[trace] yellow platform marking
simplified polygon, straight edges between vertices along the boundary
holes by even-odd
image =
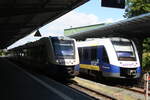
[[[80,64],[80,68],[86,69],[95,70],[99,71],[100,70],[99,66],[93,65],[84,64]]]

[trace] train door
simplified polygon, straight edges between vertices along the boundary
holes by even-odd
[[[97,58],[99,61],[99,66],[106,65],[110,63],[109,60],[109,58],[106,50],[104,46],[101,46],[97,47],[98,52],[97,50]]]
[[[84,64],[90,64],[90,54],[91,56],[90,51],[90,47],[84,47],[83,50],[84,51],[83,54],[83,59],[82,59]]]
[[[83,48],[81,47],[79,47],[78,50],[80,63],[82,63],[83,55]]]
[[[104,46],[102,51],[103,53],[103,55],[102,60],[104,64],[109,64],[109,60],[108,55]]]
[[[111,71],[110,64],[109,57],[107,52],[110,52],[105,50],[107,49],[103,46],[102,51],[102,62],[101,69],[103,74],[106,72],[110,72]]]
[[[97,54],[98,56],[98,47],[96,46],[92,47],[91,47],[90,51],[91,55],[90,54],[91,65],[93,65],[98,66],[99,64],[99,60]]]
[[[91,55],[89,50],[91,49],[88,47],[81,47],[77,49],[79,50],[80,67],[80,72],[87,73],[88,75],[89,70],[88,65],[90,65],[90,55]]]
[[[91,66],[91,70],[89,70],[89,73],[90,75],[95,77],[96,79],[97,73],[99,73],[100,68],[99,63],[100,59],[99,61],[98,53],[99,54],[98,50],[98,46],[94,46],[92,47],[91,47],[89,51],[90,51],[91,55],[90,56]]]
[[[97,47],[82,47],[78,48],[79,52],[80,64],[84,64],[93,65],[97,65],[98,64],[97,53]]]

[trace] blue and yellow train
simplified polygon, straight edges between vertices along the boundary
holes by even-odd
[[[138,79],[141,75],[141,67],[139,59],[137,50],[135,45],[133,41],[125,38],[115,37],[111,38],[90,38],[85,41],[81,41],[77,42],[78,49],[79,53],[80,63],[80,72],[84,72],[89,74],[92,75],[99,77],[99,76],[113,78],[119,78],[134,79]]]

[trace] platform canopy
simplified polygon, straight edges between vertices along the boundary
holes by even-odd
[[[111,24],[108,24],[98,27],[88,30],[72,34],[73,35],[69,35],[69,37],[76,38],[74,39],[81,40],[85,40],[87,38],[91,38],[108,37],[121,37],[134,38],[143,39],[147,37],[150,37],[150,13],[149,13],[147,14],[146,14],[135,17],[123,20],[123,21],[116,22]]]
[[[1,49],[5,48],[13,43],[18,40],[26,36],[32,32],[38,29],[48,23],[56,19],[64,14],[81,5],[90,0],[0,0],[0,41],[0,49]]]

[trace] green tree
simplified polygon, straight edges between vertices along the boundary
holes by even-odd
[[[143,70],[146,71],[150,71],[150,53],[143,53],[143,57],[142,62]]]
[[[4,55],[3,54],[3,50],[0,50],[0,56]]]
[[[150,38],[146,38],[145,40],[144,38],[143,47],[143,51],[142,64],[144,70],[146,70],[150,71]]]
[[[145,40],[144,38],[143,47],[143,52],[147,52],[148,53],[149,52],[150,54],[150,38],[146,38]]]
[[[126,5],[126,7],[124,15],[125,18],[129,18],[139,15],[146,13],[149,13],[150,11],[150,0],[127,0]]]
[[[6,50],[4,50],[0,49],[0,56],[5,56],[6,54]]]
[[[126,5],[126,7],[124,15],[125,18],[129,18],[143,14],[148,13],[150,12],[150,0],[127,0]],[[149,70],[150,72],[150,38],[146,38],[145,40],[144,38],[143,47],[143,52],[142,61],[142,65],[144,70]]]

